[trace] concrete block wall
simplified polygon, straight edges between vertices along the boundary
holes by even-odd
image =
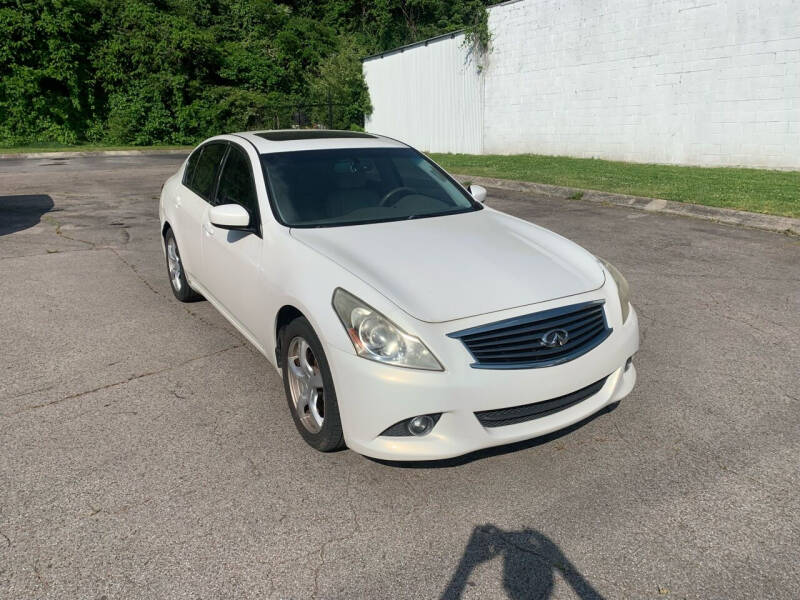
[[[517,0],[494,6],[488,11],[493,51],[478,61],[463,44],[463,35],[447,36],[365,60],[364,71],[374,108],[366,129],[407,141],[425,151],[510,154],[523,153],[593,157],[628,161],[719,166],[745,166],[800,169],[800,0]]]
[[[522,0],[492,7],[488,15],[494,46],[485,63],[483,149],[485,153],[534,153],[663,163],[800,168],[800,0]]]

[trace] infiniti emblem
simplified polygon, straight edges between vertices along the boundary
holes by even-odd
[[[570,335],[565,329],[554,329],[547,332],[542,336],[541,341],[542,345],[552,348],[555,347],[560,347],[566,344]]]

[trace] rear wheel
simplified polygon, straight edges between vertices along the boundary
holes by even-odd
[[[281,347],[281,363],[283,367],[284,386],[288,404],[298,431],[308,444],[320,451],[327,452],[345,447],[336,397],[332,377],[321,343],[307,319],[300,317],[290,322],[283,331]]]
[[[167,266],[171,289],[176,298],[183,302],[189,302],[200,298],[201,296],[190,287],[186,278],[176,239],[172,230],[168,229],[165,235],[165,245]]]

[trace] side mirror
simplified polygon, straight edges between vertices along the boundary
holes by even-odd
[[[487,195],[487,191],[484,187],[477,185],[473,184],[469,186],[469,191],[475,200],[480,203],[484,203],[486,199]]]
[[[226,204],[211,207],[209,211],[209,221],[216,227],[229,230],[249,230],[250,224],[250,216],[246,209],[238,204]]]

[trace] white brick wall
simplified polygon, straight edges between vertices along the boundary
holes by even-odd
[[[800,168],[800,0],[524,0],[493,7],[488,18],[494,44],[485,70],[483,148],[486,153],[532,153],[605,158],[643,162]]]
[[[374,109],[368,129],[398,137],[427,150],[498,153],[536,153],[664,163],[800,168],[800,0],[522,0],[492,7],[488,16],[494,45],[479,76],[460,41],[447,39],[364,63]]]

